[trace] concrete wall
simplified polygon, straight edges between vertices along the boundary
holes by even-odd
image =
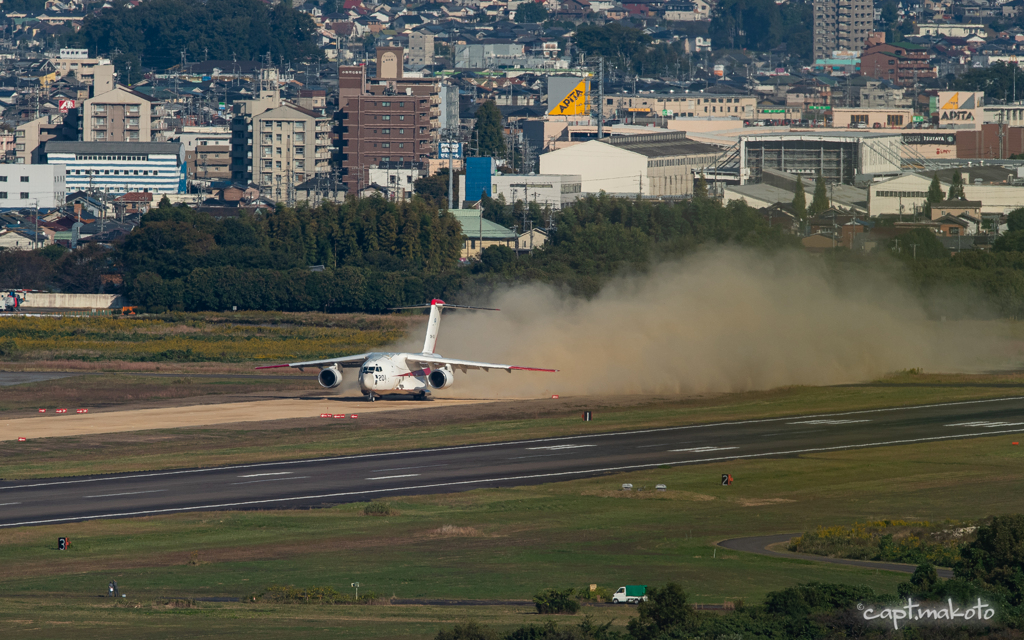
[[[108,294],[75,294],[53,293],[26,293],[23,306],[27,308],[93,309],[106,309],[119,308],[126,305],[126,301],[120,295]]]

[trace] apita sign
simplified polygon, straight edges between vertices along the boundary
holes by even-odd
[[[954,91],[956,92],[945,91],[947,92],[939,92],[937,102],[940,124],[958,125],[965,124],[974,125],[980,121],[980,112],[983,105],[984,93],[978,92]]]

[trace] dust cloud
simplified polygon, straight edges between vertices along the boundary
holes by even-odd
[[[888,279],[864,275],[837,279],[826,272],[820,260],[797,253],[769,256],[750,250],[727,248],[703,251],[683,261],[659,265],[645,275],[618,278],[590,300],[579,299],[542,285],[517,286],[476,302],[501,308],[501,312],[445,312],[436,351],[448,357],[560,370],[556,373],[481,371],[456,372],[456,385],[442,393],[446,397],[532,397],[544,395],[635,394],[667,395],[758,390],[790,385],[825,385],[868,381],[899,369],[920,368],[928,372],[966,372],[984,369],[987,349],[962,348],[950,324],[929,320],[922,302]],[[415,331],[402,343],[408,350],[419,351],[422,338]]]

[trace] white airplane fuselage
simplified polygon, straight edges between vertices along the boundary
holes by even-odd
[[[431,369],[427,367],[410,368],[406,357],[424,354],[394,353],[370,353],[358,371],[358,382],[362,394],[370,397],[391,394],[411,394],[425,396],[435,389],[443,389],[449,387],[454,380],[453,373],[449,366]],[[321,385],[327,387],[337,385],[327,384],[321,378]]]

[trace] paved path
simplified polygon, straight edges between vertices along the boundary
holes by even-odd
[[[762,536],[731,539],[720,542],[718,546],[732,550],[779,558],[803,560],[824,563],[845,565],[873,569],[913,574],[917,565],[900,563],[884,562],[825,557],[816,555],[772,550],[767,547],[786,542],[802,533],[790,533],[767,536]],[[937,572],[940,578],[952,578],[952,570],[939,568]]]

